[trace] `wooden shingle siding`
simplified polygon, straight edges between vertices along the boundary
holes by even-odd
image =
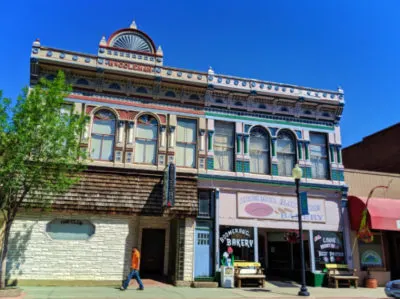
[[[121,214],[129,214],[153,216],[172,215],[187,217],[188,216],[196,216],[198,210],[197,187],[197,176],[189,174],[181,175],[177,174],[175,203],[174,207],[165,209],[162,207],[163,199],[163,172],[148,172],[129,170],[124,171],[120,170],[108,169],[90,168],[81,174],[81,180],[67,192],[63,194],[50,196],[52,203],[52,209],[60,210],[104,213]]]

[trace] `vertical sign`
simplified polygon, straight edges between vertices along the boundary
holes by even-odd
[[[163,206],[166,207],[170,207],[174,206],[175,197],[176,181],[176,168],[174,164],[170,162],[166,168],[164,172],[163,187]]]
[[[301,211],[302,215],[307,215],[309,214],[308,205],[307,192],[300,192],[300,197]]]

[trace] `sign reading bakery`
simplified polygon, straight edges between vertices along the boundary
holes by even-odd
[[[251,218],[275,220],[297,221],[297,200],[295,197],[245,193],[238,193],[238,217],[243,218]],[[323,223],[326,222],[325,205],[325,201],[322,199],[316,199],[308,198],[308,205],[309,215],[303,215],[303,221],[314,222],[319,222]]]

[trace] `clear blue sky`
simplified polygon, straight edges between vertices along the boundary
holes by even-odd
[[[135,19],[139,28],[149,34],[157,45],[161,45],[164,51],[165,65],[206,71],[210,65],[218,73],[335,90],[339,85],[344,88],[346,103],[342,126],[343,145],[347,146],[358,141],[363,137],[400,121],[400,100],[398,94],[400,87],[400,1],[393,0],[377,1],[360,0],[308,1],[238,1],[187,0],[175,1],[141,1],[125,0],[111,1],[89,0],[49,1],[14,0],[0,2],[0,86],[5,96],[16,98],[21,88],[29,83],[29,59],[32,42],[38,37],[43,45],[96,54],[99,42],[103,34],[107,37],[115,30],[126,27]]]

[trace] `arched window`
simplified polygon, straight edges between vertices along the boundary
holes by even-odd
[[[176,96],[176,94],[172,91],[167,91],[165,95],[168,97],[172,97],[175,98]]]
[[[109,85],[109,87],[110,89],[119,90],[121,89],[119,84],[115,83],[113,83]]]
[[[254,127],[250,133],[250,172],[253,173],[266,174],[270,173],[270,168],[269,139],[268,134],[264,128],[260,127]]]
[[[191,94],[189,98],[191,100],[200,100],[199,96],[195,94]]]
[[[114,150],[115,134],[116,120],[115,115],[111,112],[107,110],[99,110],[94,116],[91,137],[91,156],[93,159],[100,160],[111,161],[113,160]]]
[[[86,79],[82,78],[81,78],[77,80],[76,84],[81,85],[89,85],[89,83]]]
[[[287,131],[280,131],[278,135],[277,142],[277,147],[278,169],[278,175],[283,176],[292,176],[292,170],[296,162],[296,153],[295,140],[293,136],[294,135]]]
[[[139,117],[137,124],[135,152],[135,162],[138,163],[152,164],[156,164],[156,157],[158,141],[158,123],[156,119],[152,116],[148,115],[143,115]]]
[[[147,94],[147,89],[144,87],[138,87],[136,90],[137,93]]]

